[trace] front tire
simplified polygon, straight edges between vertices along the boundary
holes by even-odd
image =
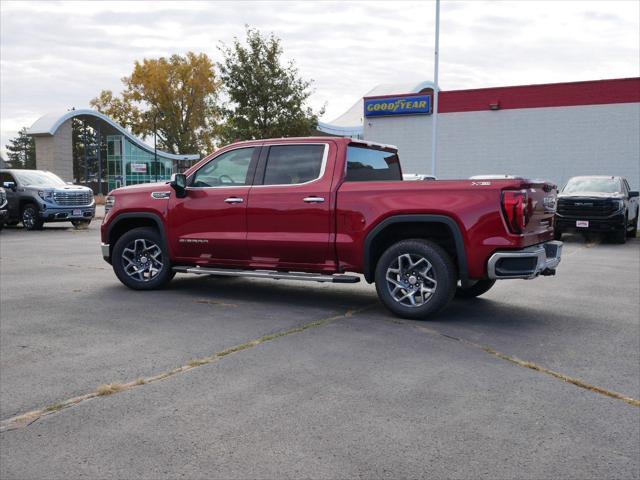
[[[457,271],[449,255],[438,245],[430,241],[419,239],[402,240],[388,248],[381,256],[376,266],[375,279],[377,293],[384,306],[396,315],[405,318],[423,320],[435,314],[444,308],[452,299],[456,291]]]
[[[625,214],[624,224],[622,229],[615,232],[611,235],[611,239],[614,243],[621,244],[625,244],[627,239],[628,218]]]
[[[128,231],[117,240],[112,252],[112,264],[114,272],[120,281],[129,288],[136,290],[149,290],[162,288],[174,277],[167,248],[159,233],[154,228],[142,227]]]
[[[468,299],[477,297],[484,294],[494,286],[497,280],[491,279],[484,279],[477,281],[473,284],[467,287],[458,286],[456,292],[456,298]]]
[[[637,231],[638,227],[638,216],[640,216],[640,211],[639,211],[632,225],[633,228],[631,230],[627,230],[627,237],[630,238],[635,238],[636,236]]]
[[[30,231],[37,230],[41,230],[43,226],[44,222],[39,215],[39,211],[36,205],[32,204],[28,204],[23,207],[21,214],[22,223],[25,229]]]

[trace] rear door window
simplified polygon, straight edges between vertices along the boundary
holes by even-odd
[[[347,151],[347,170],[346,181],[402,181],[402,176],[399,161],[397,153],[384,150],[355,146],[348,146]]]
[[[318,179],[322,174],[323,167],[325,160],[325,150],[327,146],[323,144],[309,144],[305,145],[277,145],[269,147],[269,152],[267,158],[263,184],[266,185],[293,185],[306,183]]]

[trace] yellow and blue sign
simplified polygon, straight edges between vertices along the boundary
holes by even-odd
[[[392,97],[372,99],[365,99],[364,104],[364,117],[386,116],[405,115],[426,115],[431,114],[431,95],[416,95],[412,96]]]

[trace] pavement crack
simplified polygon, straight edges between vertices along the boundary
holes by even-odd
[[[206,357],[192,360],[187,364],[146,378],[139,378],[131,382],[106,384],[101,385],[94,391],[65,400],[56,402],[40,409],[31,411],[0,421],[0,433],[27,427],[41,418],[58,412],[95,398],[115,394],[148,384],[157,382],[217,361],[225,357],[280,338],[303,332],[310,329],[318,328],[365,311],[377,305],[377,303],[358,308],[350,308],[346,312],[323,319],[314,321],[286,330],[262,336],[244,343],[236,345]]]
[[[539,372],[592,392],[615,399],[636,407],[640,407],[640,400],[628,396],[620,393],[591,384],[578,378],[567,375],[547,368],[532,362],[522,360],[516,357],[498,351],[492,348],[466,339],[453,336],[442,333],[434,329],[420,325],[414,325],[416,328],[429,334],[454,340],[480,350],[499,359],[509,362],[518,366]]]

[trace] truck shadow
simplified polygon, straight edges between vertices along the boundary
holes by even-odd
[[[322,285],[310,282],[303,282],[276,280],[268,280],[226,277],[207,277],[177,276],[171,283],[166,291],[174,291],[186,296],[196,299],[210,299],[214,301],[223,301],[241,306],[243,302],[262,303],[272,306],[276,305],[289,306],[293,305],[300,306],[355,308],[377,302],[377,297],[374,285],[360,284],[356,287],[336,284]]]
[[[268,308],[312,306],[330,309],[360,308],[366,306],[372,307],[358,316],[374,320],[400,320],[384,308],[378,299],[374,286],[369,284],[345,285],[328,284],[320,286],[310,283],[218,277],[202,278],[192,277],[175,277],[168,290],[193,299],[194,302],[207,300],[213,302],[221,302],[241,306],[248,303],[254,304],[259,303]],[[515,330],[526,332],[541,329],[549,329],[551,322],[571,320],[569,318],[555,312],[551,306],[527,307],[489,299],[476,298],[469,300],[454,299],[446,308],[432,319],[424,321],[402,320],[402,322],[421,324],[429,326],[481,327],[487,330]]]

